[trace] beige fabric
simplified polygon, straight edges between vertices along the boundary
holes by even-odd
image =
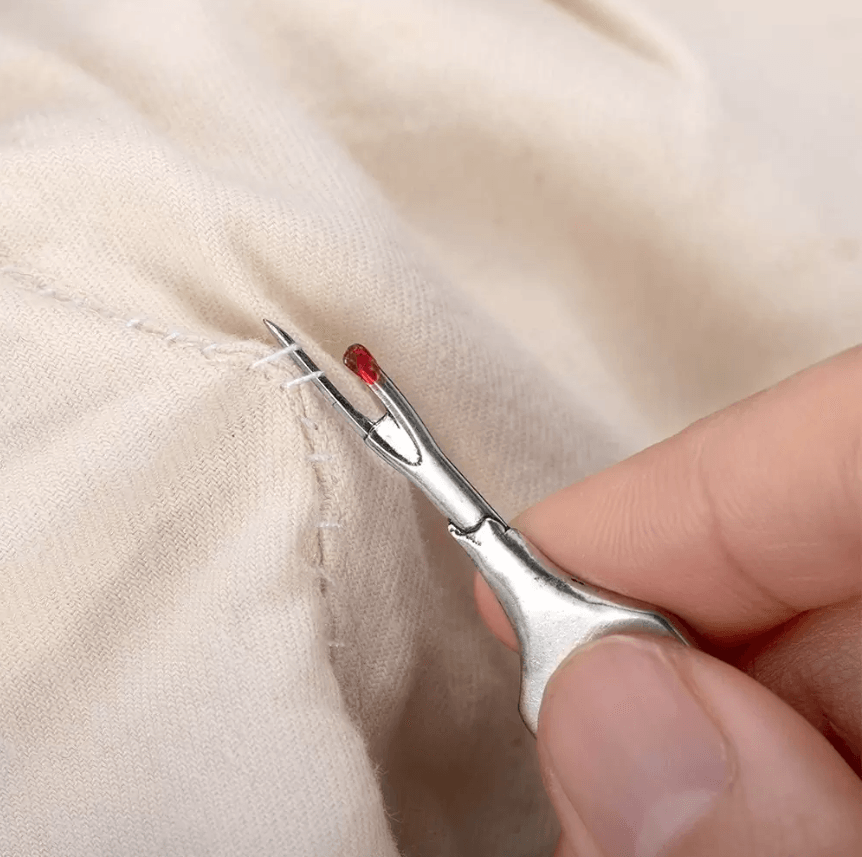
[[[0,15],[0,855],[528,855],[549,853],[556,830],[539,784],[532,742],[516,718],[517,664],[483,629],[471,606],[471,570],[424,499],[371,455],[314,393],[287,361],[258,362],[272,352],[259,319],[282,321],[363,408],[372,403],[337,360],[355,339],[368,345],[415,403],[446,449],[505,515],[705,413],[860,338],[862,28],[856,0],[724,3],[648,0],[634,7],[600,0],[101,0],[5,0]]]

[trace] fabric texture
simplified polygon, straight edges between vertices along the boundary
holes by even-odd
[[[474,613],[471,568],[425,499],[371,454],[285,359],[275,360],[261,317],[282,323],[362,409],[375,405],[338,359],[354,340],[367,345],[419,410],[444,449],[505,516],[748,393],[861,339],[862,153],[862,13],[854,0],[687,3],[682,0],[364,0],[5,0],[0,12],[0,855],[296,855],[300,857],[549,854],[557,830],[539,781],[534,743],[517,718],[517,658],[493,640]]]

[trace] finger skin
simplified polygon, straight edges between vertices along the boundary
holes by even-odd
[[[548,790],[562,824],[564,841],[575,837],[567,847],[575,854],[585,827],[609,856],[626,857],[660,854],[664,857],[785,857],[796,854],[811,857],[848,857],[862,853],[862,785],[820,734],[784,703],[752,679],[709,655],[668,642],[609,638],[577,653],[551,680],[539,719],[538,749]],[[626,817],[627,805],[661,805],[662,795],[649,793],[664,782],[664,757],[672,765],[686,723],[665,727],[665,718],[654,716],[651,699],[629,699],[633,684],[625,664],[631,647],[655,653],[722,736],[726,761],[724,783],[694,821],[662,843],[654,839],[646,845],[637,815]],[[642,773],[655,770],[656,780]],[[668,704],[662,710],[680,710]]]
[[[862,442],[862,349],[857,348],[786,380],[777,386],[690,426],[683,432],[607,470],[560,491],[523,513],[515,523],[553,562],[589,581],[668,609],[712,639],[730,645],[779,625],[801,612],[846,600],[862,593]]]
[[[506,646],[514,651],[518,651],[518,643],[514,632],[503,609],[488,585],[477,571],[474,576],[474,595],[478,611],[487,625]]]
[[[760,636],[738,652],[723,658],[753,677],[801,714],[832,744],[855,773],[862,777],[862,599],[856,598],[834,606],[807,612]],[[503,643],[513,650],[518,648],[516,637],[499,603],[478,572],[474,579],[477,608],[482,618]]]
[[[708,641],[798,710],[833,742],[851,765],[859,766],[862,680],[862,452],[862,349],[856,348],[696,424],[680,434],[616,466],[556,494],[521,515],[513,524],[560,566],[586,580],[660,606],[680,615]],[[795,750],[791,738],[782,743],[785,759],[769,745],[769,732],[784,722],[788,709],[777,697],[725,664],[734,679],[726,679],[724,704],[728,720],[748,712],[750,729],[737,722],[741,750],[770,761],[747,788],[735,784],[724,810],[726,828],[747,817],[750,832],[736,830],[728,852],[706,850],[712,834],[692,831],[691,850],[681,849],[680,854],[862,853],[854,824],[835,815],[836,807],[850,808],[843,787],[858,789],[858,780],[816,731],[800,721],[786,733],[802,739]],[[476,576],[476,602],[486,622],[508,646],[517,648],[512,628],[487,585]],[[804,803],[788,830],[769,809],[781,805],[776,790],[789,812],[794,801]],[[820,850],[828,828],[844,831],[844,838]],[[797,771],[799,787],[787,793],[784,770]],[[762,832],[787,846],[777,852],[760,839]],[[805,782],[823,782],[819,794],[805,796]],[[580,853],[574,841],[562,840],[559,853]],[[811,850],[800,849],[803,833],[812,840]],[[836,798],[824,807],[819,800],[824,795]]]
[[[793,707],[830,741],[858,776],[862,774],[860,751],[862,747],[862,599],[854,600],[803,614],[743,650],[733,663]]]

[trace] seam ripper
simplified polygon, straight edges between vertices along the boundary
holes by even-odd
[[[411,480],[449,521],[448,531],[471,558],[498,599],[513,628],[519,644],[521,663],[520,713],[527,728],[536,735],[541,702],[547,685],[556,668],[576,649],[603,636],[620,633],[646,633],[669,637],[691,646],[692,640],[678,620],[651,606],[611,592],[572,577],[548,560],[516,530],[508,526],[439,448],[413,408],[363,345],[352,345],[344,354],[343,363],[364,382],[385,408],[385,414],[374,422],[356,410],[293,339],[272,321],[263,320],[273,336],[319,390],[380,458]]]

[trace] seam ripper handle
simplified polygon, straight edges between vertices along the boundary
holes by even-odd
[[[692,645],[692,639],[676,619],[650,606],[571,578],[542,555],[518,531],[496,518],[486,517],[473,530],[463,531],[450,522],[449,532],[469,555],[497,597],[511,623],[519,642],[521,662],[520,714],[526,726],[535,736],[538,726],[539,713],[545,689],[553,673],[574,650],[607,635],[622,633],[646,633],[673,638],[684,644]]]
[[[366,445],[391,466],[411,480],[449,520],[449,532],[472,559],[499,600],[517,635],[521,658],[520,713],[527,727],[535,736],[543,694],[552,674],[572,651],[604,636],[617,633],[652,633],[690,644],[692,640],[677,621],[652,607],[571,578],[531,546],[518,531],[508,526],[440,449],[414,409],[364,346],[356,344],[346,350],[343,363],[366,383],[387,410],[383,416],[374,422],[353,407],[288,333],[269,320],[265,322],[273,336],[333,406],[363,438]]]

